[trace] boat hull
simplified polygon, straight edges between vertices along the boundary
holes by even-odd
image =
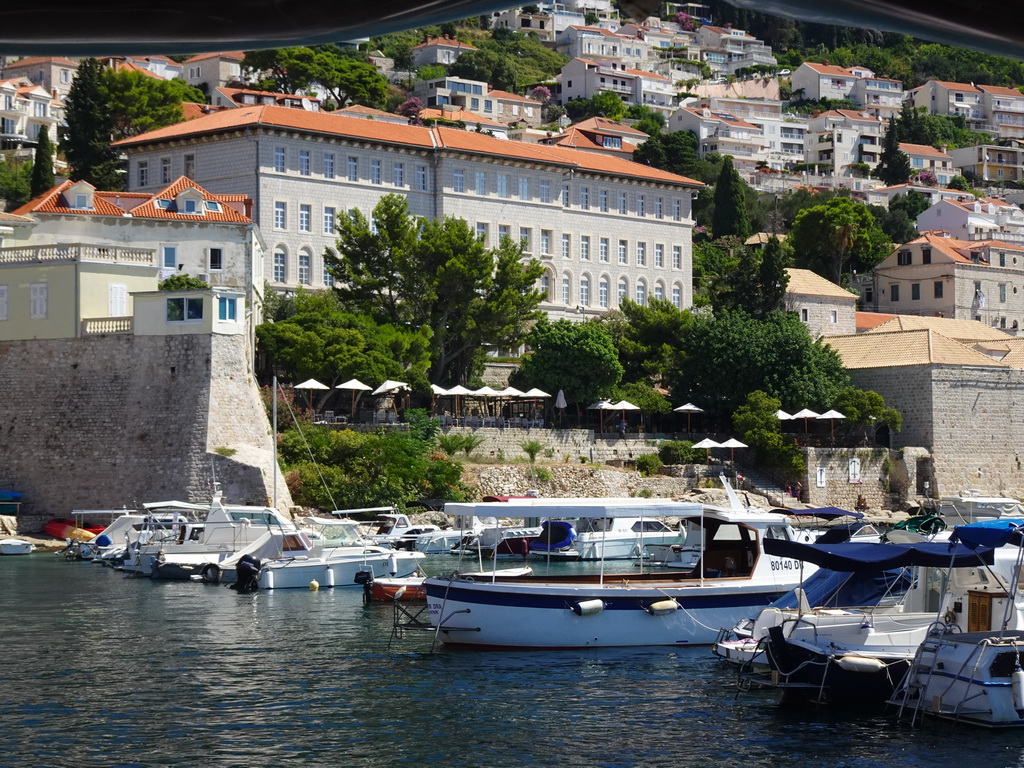
[[[12,538],[0,540],[0,555],[8,556],[23,555],[31,554],[34,548],[33,544],[29,541]]]
[[[738,591],[734,586],[714,584],[680,586],[678,581],[638,582],[623,580],[603,584],[501,583],[478,583],[429,577],[426,581],[430,619],[446,644],[494,648],[535,648],[558,649],[597,647],[704,645],[714,643],[722,627],[728,627],[753,610],[765,606],[783,594],[790,587],[767,584]]]
[[[426,556],[421,552],[395,551],[388,553],[374,553],[348,559],[328,560],[317,558],[273,561],[263,566],[258,577],[259,589],[309,588],[314,580],[318,588],[361,586],[369,580],[380,578],[399,578],[411,576],[417,572],[419,564]]]

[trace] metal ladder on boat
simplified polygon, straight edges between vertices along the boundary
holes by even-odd
[[[895,692],[890,702],[899,706],[897,717],[902,718],[907,710],[911,713],[911,726],[915,725],[917,719],[925,703],[923,694],[930,684],[935,668],[936,655],[942,638],[946,633],[947,627],[946,623],[940,620],[929,625],[925,639],[918,648],[912,661],[899,687]],[[922,682],[921,675],[925,676]]]

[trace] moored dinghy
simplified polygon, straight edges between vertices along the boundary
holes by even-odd
[[[30,542],[26,540],[15,538],[5,538],[0,541],[0,555],[29,555],[34,549],[34,545]]]

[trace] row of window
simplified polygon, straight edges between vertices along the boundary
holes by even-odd
[[[281,201],[274,201],[273,229],[281,231],[289,229],[288,203]],[[299,232],[309,233],[313,232],[313,207],[309,204],[298,204],[298,215],[297,228]],[[337,218],[337,209],[332,206],[325,206],[322,210],[320,225],[322,229],[322,234],[330,236],[335,234],[335,229]]]
[[[541,291],[549,302],[557,301],[567,305],[575,304],[584,307],[597,306],[601,308],[608,308],[611,285],[609,278],[601,276],[596,286],[596,296],[592,296],[592,284],[589,276],[581,276],[574,287],[572,276],[566,275],[557,280],[546,272],[541,279]],[[641,279],[635,284],[633,296],[630,297],[629,282],[626,277],[620,277],[616,285],[618,305],[626,298],[630,298],[640,305],[647,305],[649,295],[647,283]],[[682,308],[682,288],[679,284],[672,286],[669,299],[675,307]],[[649,297],[661,301],[666,300],[666,287],[660,282],[656,282]]]
[[[289,263],[289,256],[287,248],[280,244],[275,247],[273,254],[272,273],[274,283],[283,283],[287,282]],[[309,248],[302,248],[297,257],[297,282],[301,285],[312,285],[313,267],[313,256]],[[322,284],[327,287],[333,286],[335,280],[328,270],[325,262],[322,266]]]
[[[975,303],[980,307],[984,307],[986,299],[980,280],[974,282]],[[941,300],[944,296],[944,281],[933,281],[933,298]],[[1007,302],[1008,288],[1006,283],[997,284],[998,302],[1003,303]],[[897,303],[900,299],[900,284],[891,284],[889,288],[890,292],[890,301]],[[921,283],[911,283],[911,300],[921,300]],[[1013,286],[1012,292],[1016,296],[1017,288]]]
[[[204,305],[205,301],[203,297],[176,297],[167,299],[166,308],[166,321],[173,322],[202,321],[204,315]],[[218,320],[223,321],[237,321],[237,298],[223,297],[217,297],[218,313]]]
[[[139,160],[136,166],[137,187],[148,187],[150,183],[150,165],[148,160]],[[164,185],[172,183],[172,163],[170,157],[164,157],[159,159],[159,183]],[[183,158],[182,174],[190,179],[195,177],[195,154],[185,154]]]
[[[555,191],[550,180],[533,180],[524,176],[456,168],[452,172],[452,193],[470,193],[480,196],[495,196],[502,199],[535,200],[541,203],[552,203],[557,193],[561,205],[567,208],[571,206],[571,188],[568,184]],[[622,215],[653,216],[659,220],[670,216],[675,221],[681,221],[683,216],[682,199],[666,200],[663,196],[635,193],[632,198],[625,192],[613,193],[607,189],[581,186],[577,189],[575,203],[580,210],[593,210],[603,213],[617,212]],[[374,185],[382,185],[386,177],[391,186],[398,188],[411,188],[418,191],[429,191],[427,166],[399,161],[386,161],[376,158],[361,161],[358,156],[345,156],[345,178],[353,183],[365,180]],[[321,158],[321,175],[326,179],[337,178],[336,154],[325,152]],[[296,167],[300,176],[312,176],[312,156],[310,150],[298,150]],[[286,147],[274,147],[274,172],[285,173],[288,168]]]
[[[177,270],[179,265],[177,245],[164,244],[160,246],[161,256],[161,264],[164,269],[168,269]],[[206,251],[206,269],[209,271],[220,271],[224,269],[223,249],[219,248],[208,248]]]
[[[32,283],[29,288],[30,292],[29,315],[31,319],[46,319],[48,312],[48,288],[47,283]],[[7,321],[9,316],[8,296],[9,286],[0,284],[0,321]]]

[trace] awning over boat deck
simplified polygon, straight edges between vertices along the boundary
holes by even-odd
[[[1011,543],[1017,546],[1024,546],[1024,519],[1001,519],[984,521],[955,527],[950,537],[950,542],[962,542],[966,547],[973,549],[980,547],[1000,547]]]
[[[911,566],[954,567],[970,567],[994,563],[994,550],[989,547],[969,548],[965,545],[942,542],[888,543],[866,543],[808,544],[780,539],[765,539],[764,552],[773,555],[798,559],[836,571],[887,570]]]
[[[513,498],[505,502],[449,503],[444,510],[451,515],[502,518],[593,518],[626,517],[639,518],[700,516],[704,506],[698,503],[638,498]]]
[[[842,517],[849,517],[857,519],[865,517],[863,513],[855,511],[850,511],[840,508],[832,506],[827,507],[803,509],[784,510],[783,513],[795,517],[805,517],[803,516],[815,517],[827,520],[836,519]]]
[[[165,509],[179,509],[197,511],[208,511],[210,508],[210,504],[196,504],[174,500],[169,501],[149,502],[142,505],[147,510]]]

